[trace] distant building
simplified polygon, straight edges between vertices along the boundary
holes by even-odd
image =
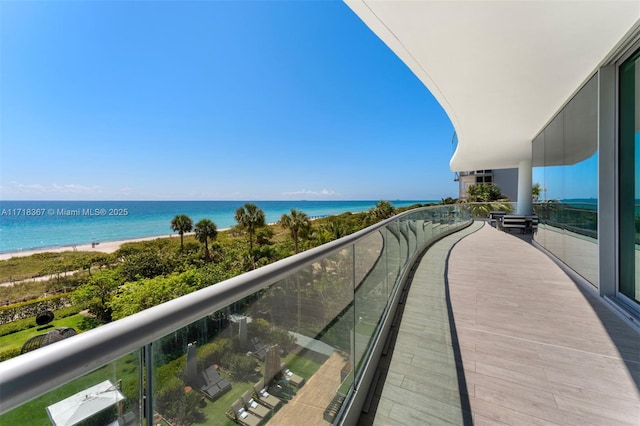
[[[502,194],[508,197],[513,202],[517,202],[518,182],[518,168],[510,168],[508,169],[490,169],[470,171],[465,171],[457,173],[455,179],[459,184],[459,199],[466,199],[468,195],[466,190],[469,186],[474,184],[485,183],[497,185],[500,189]]]

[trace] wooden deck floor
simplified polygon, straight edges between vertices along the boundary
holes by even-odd
[[[593,295],[578,286],[545,255],[520,238],[485,226],[462,239],[463,233],[450,236],[435,245],[423,259],[414,277],[385,381],[373,414],[361,418],[360,424],[393,425],[401,424],[550,425],[640,425],[640,336],[617,317]]]
[[[269,426],[276,425],[288,426],[293,425],[316,426],[327,426],[329,423],[323,419],[324,410],[328,407],[332,399],[340,385],[340,372],[346,362],[341,355],[336,352],[329,357],[315,374],[310,378],[304,386],[297,391],[296,395],[273,416],[268,422]]]

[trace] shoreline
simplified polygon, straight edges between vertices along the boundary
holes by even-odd
[[[8,260],[13,258],[30,256],[35,254],[51,252],[52,253],[58,253],[70,251],[79,251],[103,253],[112,253],[118,250],[124,243],[148,241],[164,238],[174,238],[180,235],[176,233],[153,236],[134,238],[119,240],[99,242],[83,244],[71,245],[43,248],[38,248],[12,252],[0,253],[0,261]],[[341,213],[334,213],[332,214],[322,214],[310,216],[309,219],[313,221],[337,215]],[[218,229],[218,232],[223,232],[232,229],[232,227]],[[269,222],[265,225],[271,226],[275,225],[279,222]],[[184,235],[194,235],[193,231]]]
[[[104,253],[112,253],[118,250],[123,244],[135,242],[150,241],[158,239],[171,238],[179,238],[179,234],[173,232],[173,234],[144,237],[134,238],[119,240],[100,242],[86,244],[82,244],[43,248],[33,249],[21,251],[13,252],[0,253],[0,261],[18,257],[27,257],[35,254],[51,252],[52,253],[58,253],[70,251],[78,251]],[[231,227],[219,229],[218,232],[229,231]],[[194,235],[194,232],[184,233],[185,236]],[[273,225],[271,222],[267,225]]]
[[[51,252],[52,253],[58,253],[70,251],[78,251],[104,253],[112,253],[118,250],[122,245],[126,243],[148,241],[166,238],[179,238],[179,234],[173,232],[173,234],[144,237],[110,241],[92,243],[33,249],[13,252],[0,253],[0,261],[12,259],[13,258],[30,256],[35,254]],[[332,215],[321,215],[319,216],[314,216],[311,220],[327,217]],[[218,232],[223,232],[231,230],[232,226],[226,228],[218,229]],[[277,222],[267,222],[266,226],[272,226],[277,224]],[[194,232],[184,233],[185,236],[194,235]]]
[[[98,238],[94,243],[90,242],[77,244],[62,242],[65,245],[42,247],[37,244],[28,244],[34,248],[24,249],[14,248],[12,251],[0,252],[0,260],[7,260],[13,258],[30,256],[36,254],[48,252],[57,253],[71,251],[81,251],[103,253],[114,253],[123,243],[146,241],[162,238],[171,238],[179,235],[175,233],[160,233],[153,236],[149,236],[100,241]],[[315,212],[309,216],[311,221],[337,215],[347,212],[360,213],[367,211],[366,207],[348,208],[335,212],[328,213],[324,212]],[[404,200],[401,207],[408,205],[419,203],[428,203],[432,201],[410,201]],[[356,200],[354,201],[335,201],[338,203],[368,203],[370,201]],[[229,226],[217,231],[225,231],[233,227]],[[278,222],[267,223],[271,225]],[[373,200],[369,203],[375,203]]]
[[[177,234],[164,235],[128,239],[93,243],[43,248],[26,250],[14,252],[0,253],[0,260],[8,260],[17,257],[24,257],[47,252],[58,253],[70,251],[83,251],[103,253],[112,253],[118,250],[124,243],[147,241],[163,238],[170,238],[179,237],[178,233]]]

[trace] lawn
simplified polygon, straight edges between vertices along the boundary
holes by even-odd
[[[15,348],[21,348],[24,343],[30,338],[40,334],[44,334],[56,328],[70,327],[75,329],[77,333],[80,333],[82,329],[87,329],[87,317],[80,314],[76,314],[71,316],[55,320],[49,324],[53,326],[43,329],[35,326],[32,328],[18,332],[9,334],[4,336],[0,336],[0,347],[3,351]]]
[[[137,354],[131,354],[123,357],[114,362],[58,388],[0,416],[0,426],[11,426],[15,425],[26,426],[34,426],[51,425],[46,411],[46,407],[64,399],[82,390],[106,380],[110,380],[115,384],[122,379],[122,389],[137,389],[137,383],[139,375]]]
[[[247,391],[252,391],[253,383],[241,382],[242,383],[232,382],[232,389],[215,401],[213,402],[205,398],[206,406],[202,410],[207,418],[204,424],[227,425],[235,425],[236,423],[228,418],[225,413],[237,399],[241,398],[242,394]]]
[[[69,251],[61,252],[57,253],[53,252],[38,253],[30,256],[16,257],[0,261],[0,282],[4,282],[14,280],[28,279],[33,277],[45,275],[53,273],[57,271],[71,271],[81,269],[79,265],[97,256],[95,252],[79,251],[73,251],[70,247]]]
[[[233,381],[226,376],[232,384],[232,389],[213,403],[205,398],[206,405],[202,410],[206,416],[206,420],[203,424],[212,424],[230,426],[236,424],[226,417],[226,412],[237,399],[241,398],[242,394],[247,391],[252,392],[254,383],[258,381],[252,382],[237,382]],[[320,368],[321,364],[304,356],[290,354],[284,360],[290,370],[308,380]]]

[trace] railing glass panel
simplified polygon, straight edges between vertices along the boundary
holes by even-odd
[[[119,421],[123,424],[139,424],[143,406],[143,376],[140,352],[137,351],[109,363],[93,371],[45,393],[30,401],[0,416],[0,425],[84,425],[109,425]],[[4,392],[0,392],[0,398],[7,398]]]
[[[301,424],[322,419],[330,423],[338,422],[343,404],[349,401],[365,376],[362,370],[370,361],[392,307],[392,302],[411,259],[427,241],[469,223],[469,215],[457,206],[444,206],[408,212],[342,239],[215,285],[50,346],[0,364],[0,424],[47,423],[47,407],[100,384],[108,384],[118,400],[100,416],[114,416],[123,424]],[[40,381],[40,389],[30,390],[29,382]],[[54,371],[46,370],[49,360]]]

